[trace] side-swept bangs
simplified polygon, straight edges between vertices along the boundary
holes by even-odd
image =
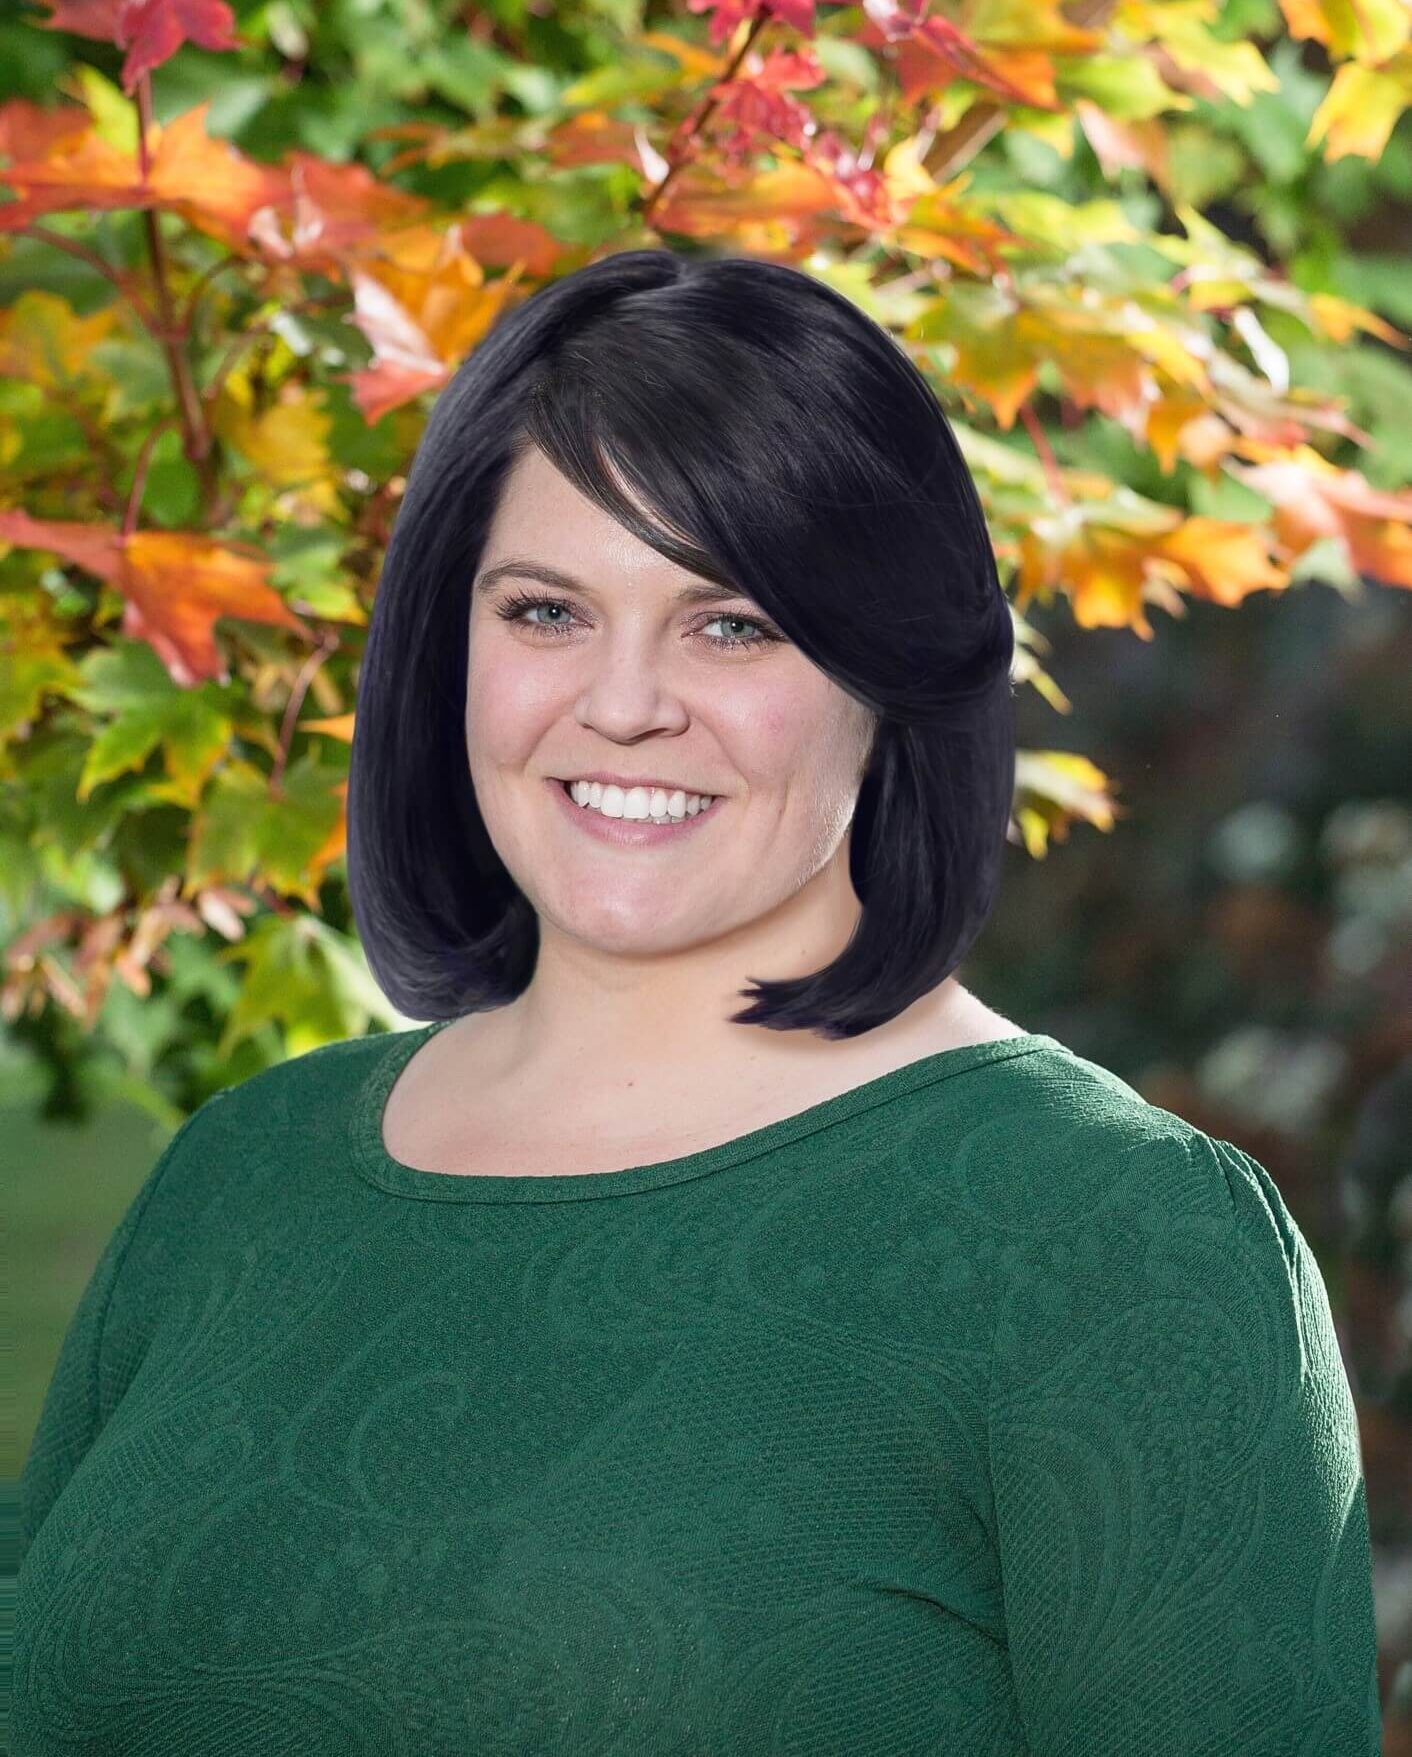
[[[447,1018],[508,1003],[529,984],[538,951],[538,918],[491,845],[470,780],[464,735],[470,590],[507,472],[531,444],[627,530],[681,567],[750,595],[815,665],[877,717],[855,812],[848,859],[862,914],[847,945],[827,967],[799,979],[753,980],[731,1021],[847,1039],[884,1023],[950,976],[977,937],[995,901],[1014,790],[1013,627],[975,486],[942,406],[901,345],[843,296],[798,268],[739,256],[685,256],[664,248],[611,255],[541,289],[503,315],[439,395],[419,446],[384,563],[360,672],[348,794],[348,881],[355,920],[372,972],[393,1004],[412,1019]]]

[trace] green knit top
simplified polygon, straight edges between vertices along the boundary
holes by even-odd
[[[725,1143],[666,1161],[584,1174],[431,1173],[390,1157],[380,1127],[388,1092],[436,1025],[336,1043],[264,1071],[204,1103],[173,1136],[108,1244],[68,1330],[22,1478],[13,1729],[15,1757],[536,1757],[1024,1757],[1376,1757],[1380,1751],[1369,1525],[1356,1414],[1319,1268],[1265,1168],[1042,1033],[941,1051]],[[571,1080],[544,1101],[574,1104]]]

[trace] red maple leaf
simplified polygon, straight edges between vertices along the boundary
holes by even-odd
[[[123,90],[130,95],[141,76],[171,57],[184,41],[192,41],[209,50],[220,51],[238,48],[232,10],[225,0],[124,0],[120,15],[120,40],[129,50],[122,72]]]
[[[128,50],[122,71],[122,89],[131,97],[141,77],[173,56],[186,40],[218,52],[239,47],[232,10],[225,0],[47,0],[52,14],[42,22],[45,27],[112,42]]]

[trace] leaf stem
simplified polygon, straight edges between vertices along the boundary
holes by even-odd
[[[272,798],[283,799],[283,778],[303,702],[315,674],[319,668],[341,644],[338,635],[332,631],[326,631],[320,639],[317,647],[305,660],[296,677],[282,717],[278,752],[269,778],[268,791]]]
[[[137,290],[129,277],[95,250],[79,241],[43,225],[31,223],[16,229],[19,233],[56,248],[86,263],[114,286],[132,306],[143,325],[157,337],[160,329],[158,318]]]
[[[211,436],[195,385],[186,346],[187,326],[176,321],[158,215],[151,207],[142,213],[152,266],[156,303],[160,326],[156,332],[166,358],[178,404],[184,454],[199,469],[206,490],[211,484],[210,468]],[[153,121],[150,75],[144,73],[138,81],[137,98],[139,119],[138,157],[142,177],[145,183],[150,171],[149,133]]]
[[[159,437],[173,425],[173,417],[167,417],[154,425],[146,435],[134,467],[134,474],[123,518],[122,532],[125,537],[130,535],[136,530],[147,475],[153,451]]]
[[[226,269],[242,260],[236,253],[230,252],[208,267],[198,278],[188,292],[181,320],[182,326],[189,334],[194,319],[197,304],[215,278]]]
[[[1051,494],[1058,505],[1070,505],[1071,498],[1064,482],[1062,471],[1042,424],[1027,399],[1020,407],[1018,411],[1039,456]]]

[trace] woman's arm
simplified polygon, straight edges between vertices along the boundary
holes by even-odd
[[[104,1249],[66,1330],[18,1485],[18,1565],[22,1565],[38,1529],[112,1413],[137,1364],[127,1327],[120,1322],[114,1335],[109,1333],[115,1296],[124,1263],[155,1190],[182,1147],[196,1121],[213,1100],[209,1100],[179,1126],[134,1197]]]
[[[1000,1303],[989,1404],[992,1481],[1012,1676],[1032,1753],[1049,1757],[1377,1757],[1381,1750],[1368,1513],[1356,1416],[1319,1267],[1265,1169],[1235,1146],[1195,1131],[1124,1146],[1114,1176],[1095,1181],[1092,1210],[1049,1232],[1026,1234],[1020,1271]]]

